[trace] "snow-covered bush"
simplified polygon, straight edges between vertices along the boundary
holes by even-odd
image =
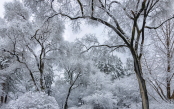
[[[141,105],[141,97],[139,93],[139,90],[138,83],[135,76],[137,75],[133,74],[131,75],[127,76],[129,77],[123,77],[125,78],[118,79],[114,81],[114,86],[112,87],[116,87],[112,89],[113,95],[117,96],[119,99],[117,105],[117,107],[120,109],[125,108],[127,107],[128,109],[131,105],[132,104],[138,105],[140,103]],[[130,108],[133,109],[137,109],[135,108]]]
[[[73,107],[67,109],[93,109],[93,106],[89,105],[83,105],[79,107]]]
[[[59,107],[56,101],[53,97],[49,96],[42,92],[28,92],[26,93],[18,98],[18,99],[10,101],[7,105],[2,108],[6,109],[59,109]]]
[[[113,94],[108,92],[106,93],[102,93],[104,92],[97,91],[97,92],[93,94],[83,98],[83,99],[85,103],[86,104],[94,106],[93,107],[93,109],[113,109],[114,108],[114,104],[117,104],[117,99],[115,98],[113,98]]]

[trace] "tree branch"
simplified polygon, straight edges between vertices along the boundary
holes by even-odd
[[[126,45],[119,45],[115,46],[103,45],[94,45],[90,47],[86,50],[82,52],[81,53],[81,54],[88,51],[93,48],[99,47],[103,47],[114,48],[116,49],[122,47],[129,47]]]
[[[33,82],[35,86],[37,91],[39,91],[39,89],[37,85],[33,74],[31,70],[28,66],[27,63],[24,62],[20,60],[19,56],[17,55],[19,54],[13,53],[10,51],[8,51],[4,49],[4,52],[7,52],[14,56],[16,56],[18,62],[25,65],[29,72]]]
[[[155,27],[145,26],[145,28],[152,29],[158,29],[160,27],[165,23],[170,20],[174,18],[174,16],[162,22],[159,26]]]
[[[133,19],[133,17],[131,15],[130,16],[126,10],[125,6],[124,8],[123,6],[120,2],[116,1],[112,1],[109,5],[108,11],[109,10],[110,10],[112,4],[115,3],[121,6],[121,7],[124,11],[127,16],[131,19]]]
[[[79,5],[81,10],[82,16],[84,15],[83,8],[82,4],[80,0],[77,0],[77,1]]]

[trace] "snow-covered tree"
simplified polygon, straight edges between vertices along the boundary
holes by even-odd
[[[24,94],[17,99],[15,100],[10,101],[8,104],[2,107],[4,109],[59,109],[59,106],[56,101],[53,97],[49,96],[42,92],[28,92]]]
[[[85,19],[91,23],[92,24],[96,24],[100,23],[112,30],[120,39],[122,39],[123,43],[112,46],[106,45],[110,48],[114,48],[127,47],[131,54],[134,62],[134,68],[139,84],[140,92],[142,99],[142,103],[143,109],[149,109],[149,104],[147,92],[145,79],[143,77],[143,73],[141,63],[141,58],[143,54],[143,50],[144,44],[146,37],[146,29],[154,29],[157,27],[150,27],[150,25],[146,23],[148,21],[155,16],[158,16],[161,12],[168,11],[168,8],[164,8],[167,4],[167,7],[171,6],[172,2],[171,0],[166,1],[160,0],[136,0],[122,1],[120,2],[112,0],[107,1],[105,0],[76,0],[60,1],[54,2],[54,0],[50,1],[44,0],[45,1],[41,0],[38,2],[41,4],[47,3],[53,11],[54,11],[52,15],[48,17],[48,19],[53,18],[56,16],[60,15],[70,19],[74,21],[76,21],[79,19]],[[25,1],[30,7],[35,5],[36,6],[38,1],[34,3],[34,0],[25,0]],[[42,8],[44,7],[39,7]],[[159,27],[158,25],[157,28]]]
[[[43,92],[46,88],[46,83],[49,88],[51,87],[47,84],[52,84],[47,81],[44,80],[50,80],[48,75],[46,74],[50,74],[54,72],[50,72],[53,64],[53,63],[48,62],[54,60],[52,57],[48,57],[54,52],[59,52],[59,46],[61,42],[62,41],[63,41],[62,35],[64,27],[63,23],[56,16],[53,21],[53,19],[47,20],[44,24],[41,20],[39,23],[38,19],[36,20],[35,16],[30,17],[32,16],[30,15],[36,15],[30,13],[30,9],[24,6],[21,2],[17,1],[13,1],[15,2],[6,3],[5,6],[5,15],[6,25],[1,28],[1,34],[2,34],[4,38],[3,40],[7,40],[8,42],[3,45],[5,46],[2,46],[2,50],[3,50],[16,58],[17,61],[27,69],[37,90],[42,90]],[[29,19],[33,18],[33,20],[32,21]]]
[[[62,108],[66,109],[70,106],[78,103],[78,96],[73,95],[73,97],[72,98],[72,93],[74,94],[78,92],[79,91],[81,87],[86,86],[88,83],[88,78],[87,80],[89,73],[94,69],[91,69],[91,66],[94,64],[89,60],[85,60],[83,55],[81,53],[78,47],[73,43],[67,43],[69,42],[65,43],[64,44],[64,52],[58,60],[59,60],[59,66],[61,70],[62,68],[63,76],[61,80],[61,78],[57,80],[56,85],[55,83],[55,88],[54,88],[57,101],[61,103],[58,104],[62,105]],[[60,96],[59,94],[61,93],[57,93],[57,90],[61,91],[62,95]],[[63,102],[59,101],[60,97],[61,99],[62,101]],[[65,98],[61,98],[62,96]],[[58,86],[58,90],[57,88]]]
[[[136,108],[149,109],[149,101],[152,108],[156,108],[154,100],[163,104],[164,102],[159,100],[156,95],[158,94],[164,101],[172,101],[168,99],[173,99],[172,87],[173,87],[173,68],[172,64],[173,58],[173,25],[171,22],[174,16],[169,13],[173,12],[172,7],[173,1],[171,0],[109,0],[14,0],[13,2],[5,3],[5,13],[4,18],[0,20],[0,90],[1,102],[7,102],[7,105],[2,105],[2,108],[12,109],[23,108],[54,108],[58,109],[58,103],[61,109],[82,109],[86,108],[97,109],[109,109]],[[82,38],[70,43],[63,40],[64,24],[71,23],[72,29],[76,32],[80,30],[81,24],[90,24],[92,29],[102,24],[105,28],[105,32],[108,37],[101,44],[95,34],[87,34]],[[123,63],[126,58],[125,53],[130,55],[126,63]],[[150,41],[150,35],[153,35],[154,41]],[[117,55],[122,53],[123,55],[121,58]],[[155,90],[157,93],[150,92]],[[167,108],[173,105],[165,106]]]

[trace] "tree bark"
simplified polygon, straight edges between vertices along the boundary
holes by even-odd
[[[142,109],[149,109],[149,101],[148,101],[148,95],[147,94],[146,84],[145,81],[142,76],[138,76],[137,73],[136,74],[138,80],[138,83],[139,83],[140,93],[141,94],[141,98],[142,98]],[[136,71],[135,71],[136,72]]]
[[[79,72],[73,82],[70,83],[70,87],[69,87],[67,96],[65,101],[64,108],[64,109],[68,109],[68,100],[72,90],[72,88],[74,85],[76,81],[80,75],[81,72]]]
[[[40,57],[40,64],[39,68],[40,74],[40,85],[41,91],[44,91],[45,90],[44,77],[44,63],[42,59]]]
[[[167,65],[167,75],[166,80],[167,88],[166,86],[167,94],[167,99],[171,99],[171,91],[170,78],[169,73],[171,73],[170,68],[170,56],[171,55],[167,54],[167,62],[168,60]]]
[[[65,101],[64,108],[64,109],[68,109],[68,101],[71,91],[71,89],[73,85],[71,85],[68,90],[68,93]]]
[[[170,37],[168,33],[168,28],[166,28],[166,38],[167,52],[167,72],[166,76],[167,74],[166,80],[167,88],[166,86],[167,94],[167,99],[171,99],[171,91],[170,78],[171,68],[170,70],[171,66],[170,68],[171,62],[171,58],[170,57],[171,53],[170,48]],[[169,27],[169,29],[170,29],[170,28]]]
[[[136,74],[136,78],[137,76],[139,86],[141,98],[142,98],[142,109],[149,109],[149,104],[147,92],[146,83],[144,79],[142,74],[142,70],[140,60],[137,56],[134,50],[135,49],[131,49],[132,57],[133,55],[134,65],[134,70]]]

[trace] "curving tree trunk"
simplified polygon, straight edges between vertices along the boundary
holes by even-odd
[[[78,72],[78,73],[74,80],[73,81],[73,77],[70,82],[70,87],[68,88],[68,92],[66,98],[65,103],[63,108],[66,109],[68,109],[68,100],[72,90],[72,88],[79,77],[81,73],[82,72]],[[72,70],[71,74],[73,72]],[[74,69],[74,71],[75,71],[75,70]]]
[[[131,52],[134,62],[134,70],[136,74],[137,80],[138,78],[139,89],[142,100],[142,109],[149,109],[149,104],[147,92],[146,83],[144,78],[143,77],[142,69],[140,59],[142,59],[138,57],[135,52],[133,48],[132,50],[130,47]]]
[[[145,109],[149,109],[149,105],[147,104],[149,104],[147,92],[146,83],[142,75],[141,63],[140,65],[140,63],[136,63],[135,61],[136,61],[138,60],[134,60],[134,68],[135,70],[136,76],[138,80],[139,87],[140,91],[139,89],[141,95],[142,101],[142,108]]]

